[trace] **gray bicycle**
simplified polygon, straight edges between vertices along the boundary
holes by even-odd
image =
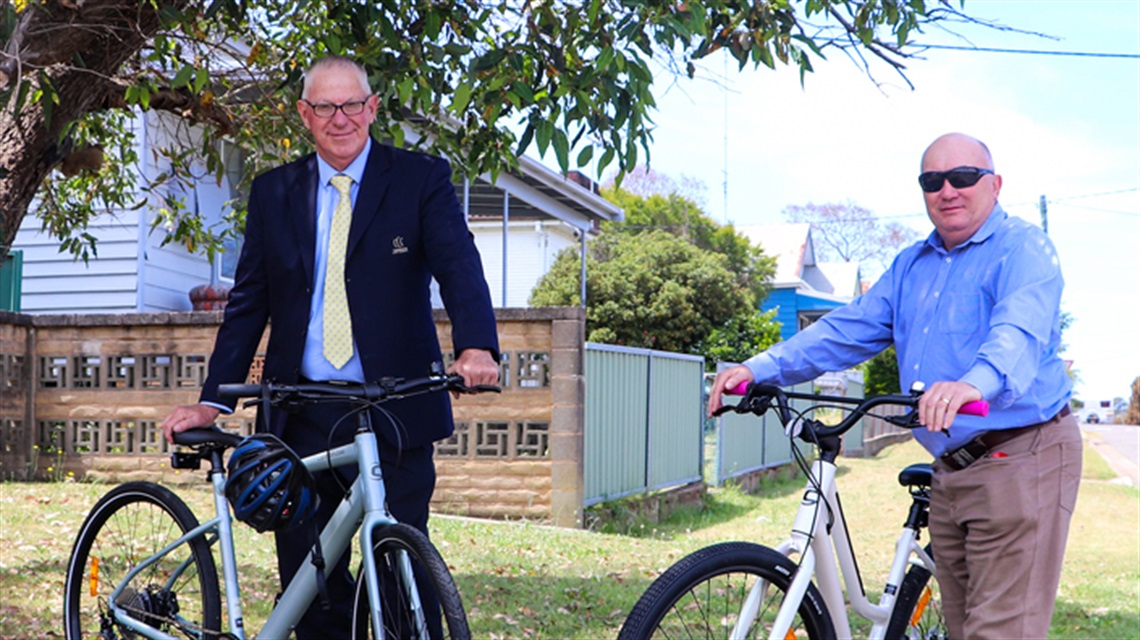
[[[217,515],[202,524],[175,492],[152,482],[130,482],[112,489],[93,507],[81,528],[69,558],[65,584],[64,613],[66,639],[116,640],[121,638],[245,640],[246,636],[233,536],[233,517],[226,494],[225,452],[249,440],[213,428],[184,431],[174,441],[187,449],[171,456],[174,468],[195,469],[206,463]],[[388,511],[370,408],[380,408],[387,401],[426,393],[499,391],[495,386],[466,387],[460,376],[444,374],[438,364],[431,375],[415,379],[392,379],[366,384],[331,383],[223,385],[218,393],[262,403],[265,410],[306,403],[347,402],[357,407],[354,442],[300,459],[309,472],[349,466],[360,469],[356,480],[319,536],[317,555],[333,566],[358,534],[362,556],[353,615],[354,638],[470,638],[461,597],[445,563],[426,535],[411,526],[397,522]],[[317,565],[306,562],[286,587],[256,638],[285,639],[320,591]],[[223,631],[223,607],[215,556],[221,557],[226,623]],[[302,504],[268,505],[287,515],[290,509],[303,509]],[[430,588],[435,598],[421,597]]]

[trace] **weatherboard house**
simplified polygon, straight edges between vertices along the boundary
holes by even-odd
[[[817,320],[831,310],[843,306],[863,292],[859,264],[855,262],[820,262],[816,259],[810,225],[806,223],[791,223],[745,226],[737,230],[777,260],[776,274],[771,284],[771,294],[760,304],[763,311],[776,310],[776,320],[781,323],[781,338],[785,340]]]
[[[18,283],[21,291],[12,310],[35,314],[56,313],[142,313],[192,310],[189,291],[204,284],[223,288],[232,282],[241,240],[232,241],[214,262],[175,243],[163,244],[164,229],[151,229],[153,214],[168,199],[180,199],[189,210],[198,212],[209,226],[222,224],[229,202],[242,196],[235,190],[243,169],[240,150],[224,149],[227,170],[218,182],[202,166],[197,173],[208,177],[188,186],[166,185],[147,195],[148,205],[138,209],[110,212],[93,220],[87,231],[97,238],[97,255],[85,263],[59,251],[59,241],[41,230],[40,219],[27,215],[13,243],[13,252],[19,252],[23,270]],[[530,291],[549,268],[558,252],[570,246],[584,252],[588,237],[597,233],[599,222],[623,220],[623,210],[600,197],[592,181],[574,171],[564,177],[525,155],[516,170],[502,172],[493,184],[486,176],[457,184],[457,194],[483,258],[484,268],[495,307],[526,307]],[[140,185],[169,170],[149,147],[171,145],[169,116],[156,112],[140,113],[133,122],[139,147]]]

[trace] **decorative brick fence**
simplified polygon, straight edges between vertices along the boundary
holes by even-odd
[[[72,477],[113,483],[142,477],[167,483],[200,482],[201,473],[171,470],[168,449],[158,426],[172,407],[197,401],[221,312],[36,316],[0,312],[0,478],[23,480]],[[463,397],[454,403],[457,428],[453,437],[436,445],[438,480],[432,507],[441,512],[490,517],[525,517],[547,520],[562,526],[581,526],[583,474],[583,312],[575,308],[505,309],[497,311],[502,360],[503,393]],[[241,410],[220,423],[223,428],[245,435],[252,431],[253,410]],[[445,314],[437,312],[436,325],[445,354],[450,350],[450,327]],[[255,361],[250,380],[257,380],[260,366]]]

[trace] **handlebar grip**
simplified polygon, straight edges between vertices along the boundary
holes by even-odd
[[[743,381],[731,389],[726,389],[724,393],[730,395],[745,395],[747,391],[748,385],[751,384],[747,381]]]
[[[958,411],[959,414],[970,415],[982,417],[988,416],[989,410],[989,402],[982,400],[977,401],[971,401],[961,406]]]
[[[231,398],[254,397],[260,396],[262,392],[262,386],[259,384],[222,384],[218,386],[218,396],[225,398]]]

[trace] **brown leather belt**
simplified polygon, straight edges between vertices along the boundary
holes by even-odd
[[[1038,430],[1044,425],[1071,415],[1070,407],[1066,405],[1050,420],[1042,423],[1016,428],[984,432],[960,447],[945,453],[939,459],[951,469],[958,470],[966,468],[975,461],[986,456],[989,452],[1008,441],[1025,434]]]

